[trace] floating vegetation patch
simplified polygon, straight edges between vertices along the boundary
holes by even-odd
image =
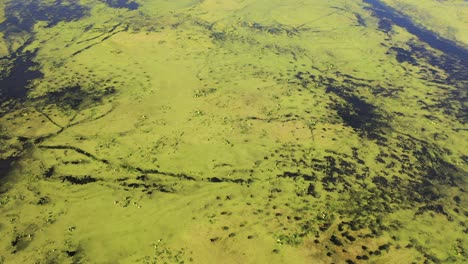
[[[404,15],[395,1],[313,1],[238,1],[194,0],[66,1],[46,0],[0,3],[0,62],[0,101],[0,233],[0,262],[77,263],[85,262],[106,263],[285,263],[384,263],[397,258],[401,263],[462,263],[467,257],[466,164],[468,160],[464,120],[467,76],[463,54],[453,45]],[[438,3],[444,6],[453,0]]]
[[[359,245],[363,239],[383,237],[385,232],[397,232],[403,226],[384,220],[387,216],[402,210],[417,208],[415,216],[430,212],[452,219],[453,214],[449,214],[443,203],[449,199],[443,190],[444,188],[459,187],[464,181],[463,176],[467,172],[446,162],[443,158],[446,154],[446,151],[426,142],[422,142],[407,135],[400,135],[396,140],[396,149],[393,142],[388,141],[388,147],[382,147],[380,153],[373,162],[364,163],[360,156],[357,148],[353,148],[353,157],[329,151],[323,158],[308,158],[308,151],[288,146],[280,150],[281,155],[273,157],[277,164],[283,164],[292,167],[299,171],[313,171],[308,173],[314,176],[306,178],[311,181],[302,183],[306,194],[316,199],[320,199],[319,193],[322,189],[330,193],[340,193],[339,200],[347,204],[334,212],[335,216],[323,212],[317,217],[318,223],[310,218],[296,218],[298,226],[304,227],[297,237],[306,237],[313,234],[316,238],[315,242],[323,241],[323,236],[329,237],[329,242],[335,246],[347,248],[354,244]],[[278,177],[291,177],[299,183],[301,172],[293,173],[286,171]],[[389,249],[389,243],[378,246],[378,250],[369,255],[380,255]],[[380,171],[372,169],[376,167],[373,163],[383,163],[387,165]],[[334,225],[336,214],[340,215],[339,225]],[[295,163],[291,165],[287,165],[290,157],[294,157]],[[303,200],[303,206],[314,202]],[[430,256],[428,250],[424,249],[420,251]],[[418,161],[412,161],[409,157],[417,157]],[[298,192],[298,196],[303,197],[304,193]],[[361,254],[358,259],[364,259]],[[392,163],[395,159],[399,163]],[[281,241],[290,241],[285,238]]]

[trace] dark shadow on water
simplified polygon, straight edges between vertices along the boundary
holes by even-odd
[[[47,93],[46,100],[46,104],[56,104],[65,109],[72,109],[77,110],[86,98],[88,94],[79,86],[75,86],[71,87],[66,87],[59,91],[51,92]]]
[[[36,52],[25,52],[20,54],[14,54],[12,57],[13,64],[11,70],[4,76],[0,76],[0,103],[13,99],[21,99],[25,97],[27,92],[27,87],[30,82],[35,79],[43,77],[43,74],[39,70],[33,69],[39,65],[32,60],[36,56]]]
[[[411,52],[399,47],[393,47],[389,50],[396,53],[396,58],[399,63],[401,63],[406,62],[412,65],[417,65],[417,64],[416,60],[412,57],[412,52]]]
[[[380,113],[378,108],[355,95],[351,93],[346,92],[346,88],[332,85],[327,87],[326,92],[335,94],[343,100],[343,102],[337,102],[332,106],[337,112],[337,113],[342,119],[345,124],[360,132],[361,135],[371,139],[384,140],[383,136],[385,128],[389,128],[385,117]]]
[[[107,5],[113,8],[125,8],[130,10],[134,10],[138,9],[139,5],[139,4],[133,1],[125,0],[103,0]]]
[[[48,27],[54,26],[62,21],[70,21],[77,20],[87,15],[89,8],[81,5],[78,0],[57,0],[54,2],[49,4],[45,4],[41,1],[33,1],[10,1],[5,8],[6,19],[0,25],[0,31],[4,32],[7,36],[12,33],[24,31],[30,32],[36,23],[40,21],[46,21]]]
[[[336,72],[337,76],[344,79],[340,82],[335,78],[312,74],[309,72],[298,72],[294,77],[304,89],[312,91],[318,87],[325,87],[325,93],[336,95],[331,97],[332,103],[330,106],[337,114],[341,119],[345,125],[350,127],[357,131],[360,136],[381,142],[385,141],[385,136],[387,129],[391,127],[388,123],[390,115],[377,106],[371,103],[366,98],[355,94],[361,89],[368,89],[372,90],[375,88],[375,92],[381,96],[391,96],[392,88],[375,87],[366,80],[353,77],[353,76]]]
[[[13,162],[13,158],[9,158],[11,159],[0,159],[0,180],[2,179],[7,175],[11,168],[11,163]]]

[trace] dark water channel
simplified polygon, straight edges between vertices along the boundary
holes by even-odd
[[[416,63],[413,57],[418,57],[422,58],[430,64],[445,71],[449,75],[447,79],[440,81],[444,83],[455,84],[462,81],[462,84],[457,86],[466,88],[466,82],[468,79],[468,49],[467,49],[448,39],[442,37],[435,33],[416,24],[408,17],[378,0],[362,0],[366,3],[371,5],[371,9],[376,17],[380,19],[379,25],[383,31],[387,31],[391,30],[392,25],[396,25],[405,29],[416,37],[422,42],[434,49],[443,53],[439,55],[423,46],[412,43],[407,43],[411,48],[410,52],[395,48],[403,52],[398,52],[397,58],[399,61],[402,59],[412,64]],[[458,100],[463,99],[458,97]]]
[[[452,41],[447,39],[443,38],[437,34],[429,30],[423,28],[417,25],[408,17],[403,15],[397,11],[378,0],[362,0],[366,3],[370,4],[375,15],[381,19],[386,19],[384,20],[390,21],[396,25],[406,29],[410,33],[418,37],[421,41],[426,43],[433,48],[438,50],[446,54],[454,57],[458,59],[463,62],[466,67],[468,60],[468,50],[458,45]]]

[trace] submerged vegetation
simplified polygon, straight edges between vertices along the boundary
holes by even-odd
[[[80,0],[0,0],[0,236],[0,263],[367,263],[463,263],[468,257],[467,132],[468,41],[464,27],[468,6],[460,1],[427,1],[420,7],[408,0],[279,1],[230,0],[122,1]],[[435,7],[457,15],[439,19]],[[447,23],[444,28],[433,21]]]

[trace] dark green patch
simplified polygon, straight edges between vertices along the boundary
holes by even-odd
[[[66,181],[72,183],[72,184],[81,185],[92,183],[97,181],[97,179],[93,177],[88,175],[82,176],[74,176],[69,175],[65,176],[61,176],[62,182]]]
[[[410,51],[408,51],[402,48],[396,47],[391,47],[388,53],[396,53],[396,58],[399,63],[407,62],[408,63],[412,65],[417,65],[417,64],[416,60],[412,57],[412,52]]]

